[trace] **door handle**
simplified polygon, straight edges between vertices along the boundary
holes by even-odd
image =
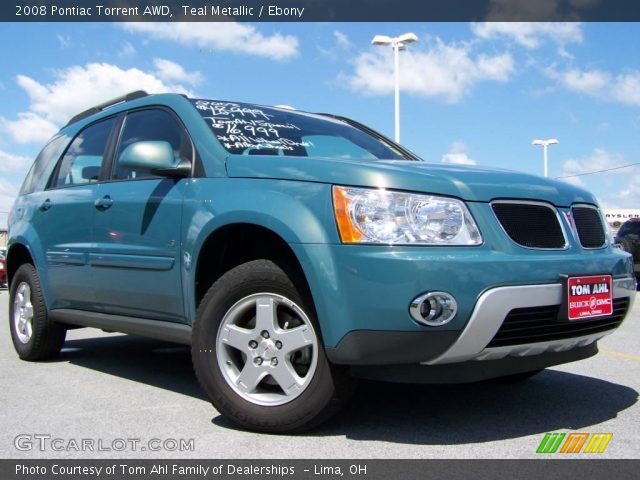
[[[113,201],[109,195],[105,195],[105,196],[99,199],[95,200],[94,205],[97,209],[102,211],[106,210],[112,206],[113,205]]]
[[[40,208],[41,211],[48,211],[52,206],[53,205],[50,199],[47,198],[41,205]]]

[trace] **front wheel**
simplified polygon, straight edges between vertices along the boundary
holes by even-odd
[[[234,422],[250,430],[278,433],[303,431],[319,424],[337,410],[346,399],[351,390],[351,382],[345,372],[331,367],[326,359],[319,331],[309,299],[305,299],[295,286],[297,278],[269,260],[256,260],[239,266],[226,273],[211,287],[199,306],[193,330],[192,353],[194,368],[200,383],[216,409]]]

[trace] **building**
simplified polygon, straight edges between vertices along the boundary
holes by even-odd
[[[613,234],[615,235],[622,224],[626,221],[631,218],[640,218],[640,209],[609,209],[605,208],[604,210],[605,218],[611,229]]]

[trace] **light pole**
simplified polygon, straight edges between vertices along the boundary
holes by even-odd
[[[557,144],[560,142],[556,139],[541,140],[537,139],[532,141],[532,145],[541,146],[543,147],[544,163],[544,176],[547,177],[548,175],[548,146],[551,145]]]
[[[399,92],[400,88],[399,83],[399,52],[406,49],[406,45],[417,41],[418,37],[412,33],[406,33],[396,37],[391,37],[383,35],[375,35],[371,43],[374,45],[388,45],[392,47],[394,51],[394,71],[395,93],[395,141],[399,143],[400,141],[400,99]]]

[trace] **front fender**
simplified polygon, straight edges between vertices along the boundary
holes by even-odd
[[[207,239],[220,228],[234,224],[251,224],[266,228],[278,235],[289,244],[329,244],[338,242],[338,234],[334,219],[330,186],[325,184],[265,179],[219,178],[194,179],[186,191],[183,212],[183,284],[185,288],[186,310],[192,323],[195,318],[194,291],[197,259]],[[309,265],[303,265],[306,274]]]

